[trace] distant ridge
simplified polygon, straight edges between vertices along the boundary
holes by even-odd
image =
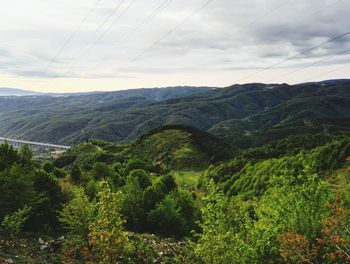
[[[350,81],[340,80],[330,80],[317,83],[309,83],[301,85],[250,83],[215,89],[208,88],[182,87],[128,90],[113,92],[83,94],[79,96],[22,96],[0,97],[0,134],[5,137],[26,139],[31,141],[48,142],[63,145],[72,145],[92,138],[114,142],[128,142],[154,129],[167,125],[178,125],[194,127],[225,139],[242,140],[241,146],[257,141],[262,138],[262,134],[267,135],[268,139],[278,139],[290,134],[294,134],[298,131],[313,133],[325,133],[346,131],[350,130]]]
[[[350,82],[350,79],[331,79],[327,80],[319,81],[312,82],[300,83],[296,85],[314,84],[329,84],[333,85],[338,84],[342,84]]]
[[[35,95],[39,95],[42,93],[32,91],[19,89],[13,88],[0,87],[0,96],[26,96]]]

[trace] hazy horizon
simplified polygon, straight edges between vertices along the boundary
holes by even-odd
[[[350,21],[347,17],[350,2],[344,0],[306,1],[283,1],[271,0],[251,1],[207,0],[183,1],[159,0],[150,2],[143,0],[98,0],[55,1],[36,0],[32,1],[14,0],[4,2],[0,14],[1,27],[0,50],[0,86],[43,92],[64,93],[69,92],[111,91],[149,87],[188,86],[208,86],[223,87],[238,83],[287,83],[292,84],[329,79],[343,79],[350,75],[349,35]]]
[[[48,94],[50,93],[55,94],[84,93],[106,92],[126,91],[127,90],[149,89],[161,89],[181,87],[185,87],[210,88],[225,88],[236,84],[233,83],[226,86],[218,86],[196,85],[173,85],[165,86],[143,87],[127,87],[119,89],[98,89],[86,91],[82,90],[83,91],[68,91],[64,92],[60,91],[42,91],[34,89],[27,89],[24,87],[6,87],[0,86],[0,89],[10,89],[18,90]],[[326,79],[311,81],[309,82],[315,82],[315,83],[319,82],[335,80],[350,80],[347,78],[334,78],[330,79]],[[285,83],[289,85],[301,84],[302,83]],[[237,85],[245,84],[249,84],[249,82],[245,83],[237,83]],[[285,82],[280,82],[282,83],[270,83],[272,84],[281,84]],[[262,82],[253,82],[256,83],[264,83]]]

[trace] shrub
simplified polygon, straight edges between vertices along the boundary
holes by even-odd
[[[31,210],[31,206],[26,206],[21,209],[19,209],[13,213],[5,216],[5,217],[1,224],[2,227],[5,232],[6,233],[12,236],[15,236],[19,234],[28,218],[29,218],[29,214]]]
[[[186,224],[187,224],[185,219],[181,213],[181,208],[178,207],[176,202],[171,195],[167,195],[156,207],[155,209],[150,212],[148,217],[149,219],[149,224],[153,231],[163,236],[169,237],[173,236],[178,238],[182,237],[186,234],[188,230]]]
[[[102,182],[101,184],[99,193],[97,194],[96,213],[94,218],[91,222],[89,228],[90,229],[89,238],[93,246],[96,253],[94,258],[97,262],[108,263],[115,263],[123,257],[124,249],[127,239],[127,235],[123,228],[124,222],[121,215],[121,211],[123,196],[121,192],[117,192],[113,193],[106,182]]]
[[[150,178],[147,172],[141,169],[131,170],[128,177],[131,177],[136,178],[139,183],[140,187],[143,189],[147,188],[148,186],[152,185]]]

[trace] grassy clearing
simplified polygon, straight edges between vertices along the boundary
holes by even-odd
[[[199,179],[203,172],[202,170],[198,171],[188,170],[175,170],[177,171],[173,171],[172,174],[174,177],[178,186],[180,186],[186,188],[195,188],[197,184]]]

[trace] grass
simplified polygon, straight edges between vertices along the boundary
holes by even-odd
[[[186,188],[195,188],[197,184],[199,179],[203,172],[202,170],[198,171],[188,170],[175,170],[177,171],[172,171],[172,174],[174,177],[178,186]]]

